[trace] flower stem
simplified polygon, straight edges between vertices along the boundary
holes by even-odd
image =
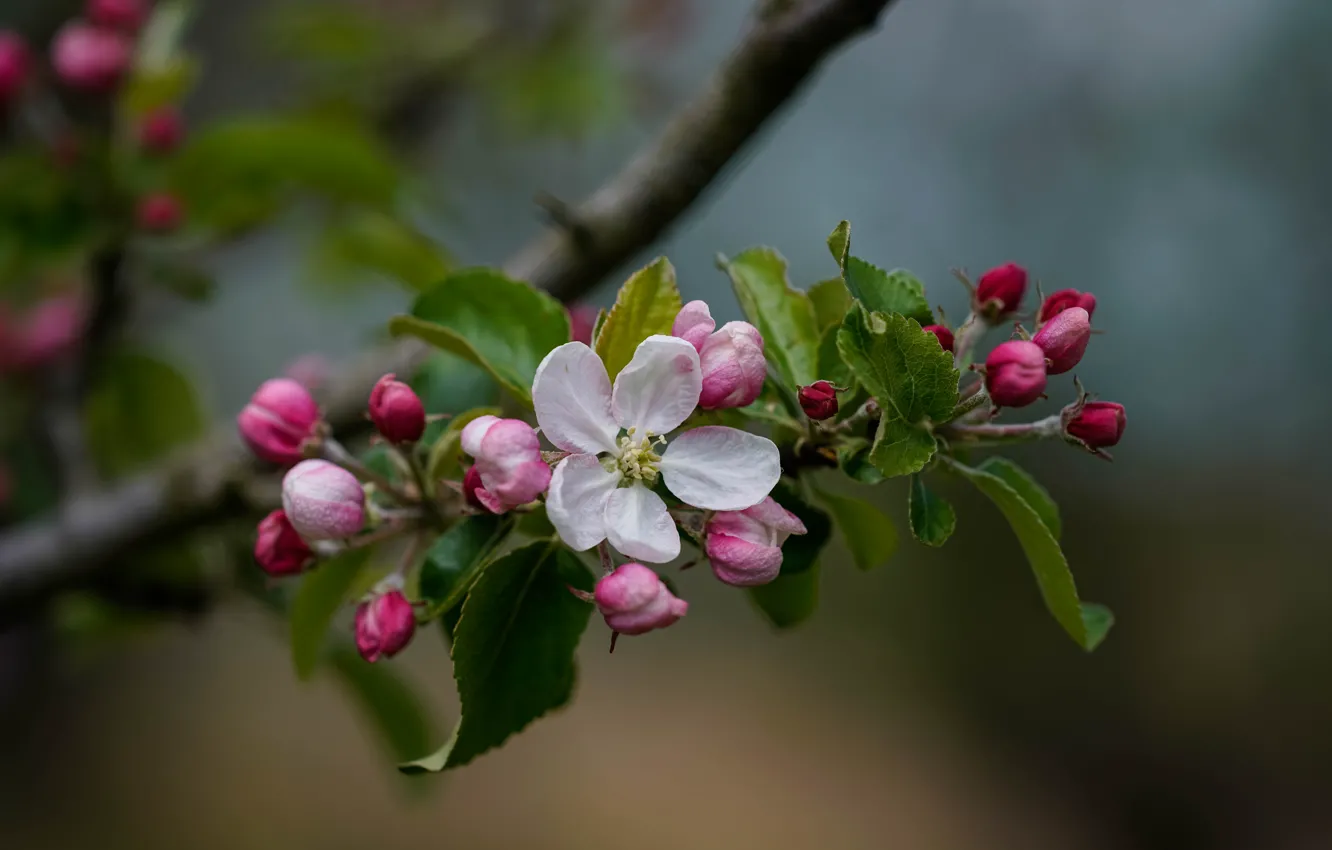
[[[371,469],[354,456],[334,438],[328,437],[321,442],[321,451],[324,459],[343,467],[363,481],[372,483],[379,489],[401,504],[412,505],[419,502],[387,477]]]
[[[952,422],[989,403],[990,399],[987,390],[982,386],[978,386],[974,391],[962,398],[949,416],[946,422]]]
[[[1063,432],[1062,417],[1059,413],[1033,422],[1006,425],[980,424],[973,425],[952,423],[939,428],[936,432],[952,443],[969,447],[988,445],[1002,445],[1061,437]]]
[[[964,372],[968,366],[972,351],[979,342],[989,328],[988,323],[980,316],[973,311],[957,331],[954,344],[954,355],[955,367]]]
[[[615,568],[607,541],[603,540],[598,545],[597,549],[601,562],[604,573],[608,575],[613,572]]]

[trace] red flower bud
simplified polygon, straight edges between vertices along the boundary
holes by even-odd
[[[481,510],[489,510],[479,496],[478,491],[485,492],[479,468],[474,464],[465,473],[463,481],[463,493],[466,501],[471,507]]]
[[[992,321],[1001,318],[1018,310],[1027,285],[1027,272],[1023,267],[1011,262],[987,271],[980,279],[976,288],[974,309]]]
[[[571,331],[571,340],[591,346],[596,321],[600,311],[596,306],[589,304],[577,304],[567,310],[569,315]]]
[[[1048,374],[1062,374],[1074,368],[1082,358],[1091,337],[1091,328],[1089,315],[1083,308],[1075,306],[1064,310],[1042,327],[1031,341],[1040,346],[1049,362],[1047,369]]]
[[[1082,293],[1075,289],[1063,289],[1053,293],[1044,300],[1037,316],[1038,325],[1046,322],[1063,311],[1071,307],[1081,307],[1087,312],[1089,317],[1093,314],[1097,303],[1095,296],[1090,293]]]
[[[922,330],[937,337],[943,351],[954,352],[954,335],[948,328],[942,325],[928,325],[922,328]]]
[[[96,26],[76,19],[60,29],[52,44],[52,63],[58,77],[66,84],[74,88],[97,92],[107,92],[118,83],[131,62],[132,46],[124,35],[111,28]]]
[[[411,604],[400,590],[392,590],[377,596],[358,606],[355,616],[355,639],[358,651],[367,662],[373,662],[394,656],[407,646],[414,634],[416,626],[415,613]]]
[[[688,603],[675,597],[654,571],[641,564],[631,562],[623,564],[597,582],[594,595],[596,605],[610,628],[616,632],[627,635],[639,635],[655,629],[664,628],[674,623],[687,612]]]
[[[141,229],[157,233],[165,233],[175,230],[180,224],[183,218],[183,211],[179,201],[173,195],[166,193],[155,193],[143,197],[139,202],[136,212],[136,218]]]
[[[7,30],[0,30],[0,105],[7,103],[19,93],[26,81],[30,64],[29,52],[25,42],[17,33]]]
[[[821,380],[798,389],[798,400],[802,409],[809,418],[816,421],[821,421],[831,418],[837,414],[839,406],[836,394],[836,389],[829,381]]]
[[[145,116],[139,125],[138,134],[140,146],[146,151],[157,154],[166,154],[176,149],[182,140],[184,133],[183,119],[178,111],[168,106],[154,111]]]
[[[423,404],[415,392],[406,384],[396,380],[394,374],[385,374],[375,385],[369,397],[369,411],[371,418],[379,432],[392,443],[411,443],[421,438],[426,426],[426,419]]]
[[[1085,404],[1082,408],[1065,426],[1066,433],[1080,440],[1092,448],[1097,449],[1116,445],[1121,438],[1126,426],[1126,415],[1123,405],[1113,402],[1092,401]]]
[[[1000,344],[993,349],[986,361],[986,387],[995,405],[1002,407],[1021,407],[1032,403],[1043,394],[1047,380],[1044,351],[1032,341],[1014,340]]]
[[[148,10],[144,0],[88,0],[86,14],[90,21],[95,24],[132,33],[137,31],[146,19]]]
[[[277,577],[299,574],[312,559],[313,553],[289,521],[284,511],[279,509],[272,512],[260,522],[254,552],[255,560],[267,574]]]
[[[256,390],[249,403],[239,415],[237,421],[241,436],[255,454],[264,460],[285,465],[295,464],[303,458],[302,444],[314,435],[320,416],[318,407],[308,390],[296,381],[284,377],[267,381]]]

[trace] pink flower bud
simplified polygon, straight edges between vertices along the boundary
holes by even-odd
[[[1114,446],[1120,441],[1126,426],[1126,415],[1123,405],[1113,402],[1092,401],[1085,404],[1082,408],[1065,426],[1065,432],[1095,449]]]
[[[299,574],[313,559],[313,553],[292,525],[283,510],[275,510],[260,522],[254,552],[255,560],[264,571],[272,576],[278,577]]]
[[[0,106],[8,103],[20,92],[27,78],[30,64],[30,56],[26,43],[17,33],[7,30],[0,30]]]
[[[1037,324],[1043,324],[1070,307],[1081,307],[1086,311],[1089,317],[1093,314],[1097,303],[1094,295],[1090,293],[1082,293],[1075,289],[1063,289],[1053,293],[1045,299],[1037,315]]]
[[[144,0],[89,0],[86,7],[86,16],[94,24],[133,33],[140,28],[147,16],[148,10]]]
[[[52,45],[52,64],[59,78],[70,87],[97,92],[108,91],[118,83],[130,64],[132,51],[131,43],[124,35],[111,28],[96,26],[79,20],[69,22],[58,31]]]
[[[461,435],[462,449],[477,461],[472,468],[477,473],[481,485],[471,491],[473,497],[492,513],[499,514],[534,500],[549,487],[552,475],[550,467],[542,458],[539,439],[534,429],[522,420],[483,416],[465,426]]]
[[[1047,380],[1044,351],[1032,341],[1014,340],[1000,344],[993,349],[986,361],[986,387],[995,405],[1002,407],[1021,407],[1032,403],[1043,394]]]
[[[1011,262],[987,271],[980,279],[976,288],[974,309],[992,320],[1000,318],[1018,310],[1027,285],[1027,272],[1023,267]]]
[[[10,345],[9,359],[18,367],[28,369],[40,367],[60,358],[75,349],[81,340],[85,328],[87,313],[85,299],[76,293],[45,299],[27,314]]]
[[[151,194],[140,199],[136,211],[136,219],[141,229],[156,233],[168,233],[178,228],[183,218],[183,210],[180,203],[175,196],[165,192]]]
[[[687,613],[688,603],[675,597],[654,571],[640,563],[629,562],[620,566],[597,582],[594,595],[596,604],[607,624],[613,631],[627,635],[639,635],[652,630],[669,626]]]
[[[798,401],[805,414],[812,420],[819,421],[831,418],[837,414],[839,406],[835,387],[828,381],[821,380],[798,389]]]
[[[348,538],[361,530],[365,520],[365,495],[361,484],[352,473],[330,462],[317,459],[309,459],[299,463],[285,474],[282,486],[282,500],[286,515],[299,534],[308,541]]]
[[[742,511],[717,512],[707,525],[705,549],[714,573],[719,580],[732,586],[745,587],[766,584],[778,576],[782,562],[782,545],[790,534],[806,534],[804,523],[769,496],[757,505]]]
[[[285,377],[292,379],[311,390],[316,390],[326,381],[332,370],[332,365],[324,355],[316,352],[303,355],[288,364],[283,373]]]
[[[463,493],[467,504],[474,508],[488,510],[479,493],[484,491],[479,468],[473,464],[465,473],[463,481]],[[485,494],[492,499],[495,497]]]
[[[711,317],[708,305],[702,299],[686,303],[675,319],[672,328],[672,335],[684,339],[692,345],[701,353],[705,343],[716,328],[715,322]]]
[[[393,443],[412,443],[420,439],[426,427],[426,418],[423,404],[415,392],[406,384],[396,380],[394,374],[385,374],[375,385],[369,397],[369,414],[380,434]]]
[[[942,325],[927,325],[921,329],[925,332],[930,333],[937,337],[943,351],[954,352],[954,335],[948,328]]]
[[[355,639],[358,651],[365,660],[372,663],[384,658],[390,658],[406,647],[413,637],[416,626],[415,613],[411,604],[400,590],[392,590],[376,596],[358,606],[355,616]]]
[[[1091,337],[1090,319],[1086,310],[1076,306],[1064,310],[1049,321],[1037,332],[1032,341],[1043,349],[1048,360],[1047,373],[1053,375],[1068,372],[1081,361]]]
[[[576,341],[591,346],[595,324],[600,312],[596,306],[588,304],[578,304],[566,309],[569,315],[571,331],[571,341]]]
[[[702,377],[702,390],[698,406],[708,410],[742,407],[751,404],[758,398],[764,383],[767,368],[764,356],[764,341],[758,329],[746,322],[737,321],[728,323],[707,338],[700,352],[700,366]]]
[[[157,154],[164,154],[172,152],[179,146],[184,134],[183,120],[179,112],[174,108],[164,107],[150,113],[142,119],[138,129],[139,144],[146,151]]]
[[[318,407],[307,389],[296,381],[286,378],[277,378],[265,382],[256,390],[249,403],[238,416],[237,423],[241,436],[255,454],[264,460],[283,465],[295,464],[303,458],[303,443],[314,435],[321,416]]]

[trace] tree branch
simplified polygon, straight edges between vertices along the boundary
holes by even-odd
[[[764,0],[741,43],[701,90],[627,166],[585,201],[568,210],[580,237],[569,227],[552,228],[503,264],[506,272],[567,300],[575,299],[666,232],[831,52],[848,40],[869,29],[895,0]],[[160,468],[124,481],[109,490],[68,501],[56,514],[0,537],[0,612],[80,581],[139,548],[263,506],[266,499],[250,493],[258,469],[229,430],[175,457]],[[384,372],[409,373],[429,352],[424,345],[412,340],[366,354],[333,383],[323,402],[327,418],[336,429],[361,421],[370,387]]]

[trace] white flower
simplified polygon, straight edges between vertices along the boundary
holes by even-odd
[[[563,540],[575,550],[586,550],[606,539],[626,556],[652,563],[665,563],[680,554],[679,534],[663,500],[650,489],[660,476],[669,490],[684,503],[708,510],[742,510],[761,502],[780,479],[779,452],[771,440],[732,428],[707,426],[689,430],[674,438],[663,451],[664,435],[678,427],[698,405],[702,384],[699,356],[693,345],[677,337],[654,335],[643,341],[612,387],[603,362],[587,345],[575,341],[553,349],[538,367],[532,390],[537,419],[545,436],[559,448],[573,453],[555,468],[547,498],[548,516]]]

